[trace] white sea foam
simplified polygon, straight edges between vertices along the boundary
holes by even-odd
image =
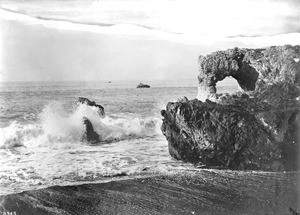
[[[30,124],[24,125],[14,122],[7,127],[0,129],[0,148],[10,148],[20,146],[33,147],[51,144],[62,143],[78,143],[85,130],[82,121],[82,117],[87,117],[93,125],[95,131],[100,135],[103,142],[108,142],[152,136],[159,134],[159,129],[161,121],[159,118],[143,118],[121,115],[115,116],[113,117],[107,116],[103,118],[98,115],[96,107],[91,107],[84,104],[78,105],[74,110],[68,110],[60,103],[55,102],[46,106],[40,114],[38,122],[35,124]]]
[[[22,125],[18,123],[14,122],[9,125],[9,126],[4,128],[0,128],[0,148],[10,148],[19,146],[23,146],[25,142],[26,143],[30,142],[30,140],[35,139],[42,133],[42,129],[40,125]]]

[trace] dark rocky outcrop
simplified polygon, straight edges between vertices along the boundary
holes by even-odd
[[[136,87],[139,88],[150,88],[150,86],[146,84],[141,83]]]
[[[221,167],[237,169],[255,169],[277,171],[298,169],[299,141],[300,118],[299,113],[299,76],[300,72],[299,51],[299,46],[283,46],[256,50],[244,49],[233,49],[214,53],[205,57],[200,57],[199,94],[203,93],[202,89],[209,90],[208,97],[214,99],[202,101],[182,99],[177,102],[171,102],[167,104],[166,110],[162,110],[163,124],[161,130],[168,140],[170,155],[178,159],[194,163],[200,163],[207,167]],[[237,79],[242,89],[249,92],[245,93],[241,92],[236,94],[216,94],[215,83],[227,76],[232,76]]]
[[[290,170],[295,169],[297,162],[298,147],[299,141],[299,110],[297,107],[286,109],[274,109],[269,105],[264,103],[260,103],[254,99],[248,99],[246,98],[237,100],[231,104],[224,105],[209,101],[203,102],[196,99],[185,102],[171,102],[167,104],[167,109],[162,111],[163,119],[162,131],[169,143],[169,151],[172,156],[178,159],[194,163],[201,163],[209,167],[211,166],[248,169],[279,170]]]
[[[98,112],[100,116],[105,116],[104,108],[100,105],[96,104],[94,101],[90,101],[89,99],[83,97],[79,97],[78,102],[78,103],[83,104],[85,104],[89,106],[95,107],[99,110],[96,112]]]
[[[83,118],[83,123],[85,127],[85,131],[81,138],[81,141],[90,143],[91,144],[99,143],[101,140],[101,139],[98,133],[95,132],[93,127],[92,124],[88,118],[84,117]]]
[[[94,130],[93,126],[91,122],[87,117],[83,117],[82,121],[85,128],[85,131],[81,138],[81,141],[90,143],[91,144],[99,143],[101,140],[100,135],[94,131]],[[95,102],[83,97],[79,97],[78,102],[80,104],[85,104],[92,107],[96,107],[97,109],[98,114],[102,117],[105,116],[104,108],[100,105],[96,104]]]

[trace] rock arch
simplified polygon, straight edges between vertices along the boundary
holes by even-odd
[[[254,91],[259,76],[259,72],[251,65],[249,61],[244,61],[246,50],[236,48],[224,51],[215,52],[205,57],[200,55],[199,60],[199,68],[200,72],[198,78],[199,82],[198,95],[198,99],[203,100],[209,97],[209,95],[216,93],[216,83],[224,79],[229,76],[231,76],[236,79],[238,83],[242,90],[247,91]]]
[[[199,89],[210,94],[216,93],[216,83],[228,76],[234,77],[245,91],[254,91],[250,96],[245,94],[228,95],[216,95],[203,102],[196,99],[190,100],[185,99],[168,103],[166,110],[162,110],[163,122],[161,129],[168,142],[170,155],[177,159],[194,163],[199,163],[209,167],[226,167],[236,169],[257,169],[271,171],[290,171],[299,170],[297,155],[300,149],[299,135],[300,121],[299,100],[300,90],[300,46],[274,46],[262,49],[233,49],[213,53],[205,57],[201,56],[199,60],[200,71],[199,78]],[[204,96],[200,92],[198,96]]]

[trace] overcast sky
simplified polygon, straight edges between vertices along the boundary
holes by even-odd
[[[206,54],[212,51],[235,47],[262,47],[271,45],[300,44],[300,0],[211,0],[207,1],[195,0],[186,1],[182,0],[129,0],[125,1],[109,0],[88,1],[80,0],[54,1],[45,0],[41,1],[9,1],[1,0],[0,5],[0,61],[0,81],[22,80],[33,81],[48,80],[108,80],[133,79],[137,80],[194,78],[198,75],[197,60],[199,54]]]

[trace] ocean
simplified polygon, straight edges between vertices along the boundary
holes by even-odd
[[[4,195],[56,185],[69,185],[117,180],[122,177],[133,178],[177,171],[185,171],[195,166],[173,159],[169,154],[167,141],[160,130],[162,122],[160,111],[166,107],[167,102],[174,101],[183,96],[187,96],[188,99],[194,99],[197,94],[197,79],[177,80],[153,81],[146,82],[152,88],[136,88],[140,81],[114,81],[110,83],[106,81],[74,82],[0,82],[0,195]],[[82,122],[82,116],[90,119],[96,132],[100,135],[103,141],[98,144],[92,145],[80,141],[84,128]],[[98,116],[96,109],[83,104],[77,105],[78,97],[85,97],[103,106],[107,115],[103,118]],[[233,85],[234,80],[228,79],[218,88],[218,92],[238,91],[237,85]]]

